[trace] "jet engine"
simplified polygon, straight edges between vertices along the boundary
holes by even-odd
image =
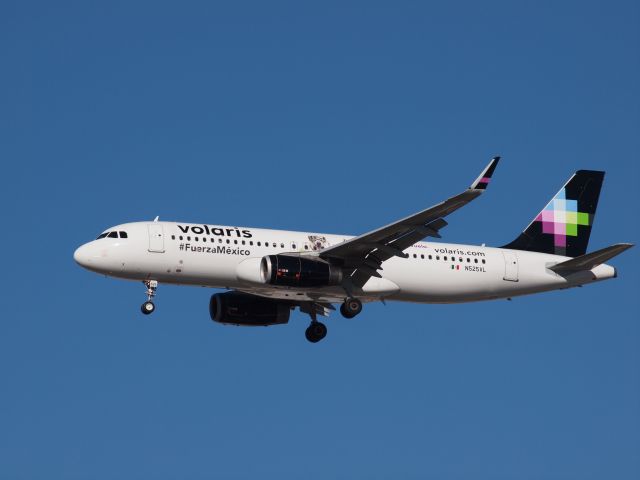
[[[306,258],[298,255],[271,255],[263,257],[260,266],[260,270],[261,278],[264,283],[276,286],[295,287],[321,287],[339,285],[342,280],[342,270],[326,261]]]
[[[211,296],[209,307],[210,315],[212,320],[219,323],[246,326],[265,326],[288,323],[290,314],[290,307],[287,303],[238,292],[227,292],[223,293],[218,293]]]

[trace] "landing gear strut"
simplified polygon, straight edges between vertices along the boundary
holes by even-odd
[[[359,314],[362,310],[362,302],[356,298],[351,297],[347,298],[341,306],[340,309],[341,314],[346,318],[352,318]]]
[[[147,293],[147,301],[142,304],[141,309],[142,313],[146,315],[153,313],[155,309],[155,306],[151,299],[156,295],[157,285],[158,287],[158,282],[154,280],[147,280],[143,282],[147,288],[146,295]]]

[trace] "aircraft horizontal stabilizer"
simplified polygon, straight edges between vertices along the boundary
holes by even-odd
[[[595,267],[620,254],[635,245],[628,243],[620,243],[568,260],[549,267],[549,269],[559,274],[576,272],[577,271],[590,270]]]

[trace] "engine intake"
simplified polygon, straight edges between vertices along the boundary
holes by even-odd
[[[342,270],[338,267],[332,265],[326,261],[311,259],[300,256],[278,255],[269,255],[262,258],[260,270],[262,281],[265,283],[277,286],[298,287],[321,287],[339,285],[342,280]]]
[[[290,307],[288,303],[238,292],[226,292],[212,295],[210,301],[209,308],[211,319],[216,322],[226,324],[248,326],[267,326],[288,323],[290,314]]]

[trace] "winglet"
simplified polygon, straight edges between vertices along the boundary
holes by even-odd
[[[480,175],[473,183],[468,189],[475,190],[485,190],[487,187],[491,179],[495,169],[501,157],[495,156],[490,162]]]

